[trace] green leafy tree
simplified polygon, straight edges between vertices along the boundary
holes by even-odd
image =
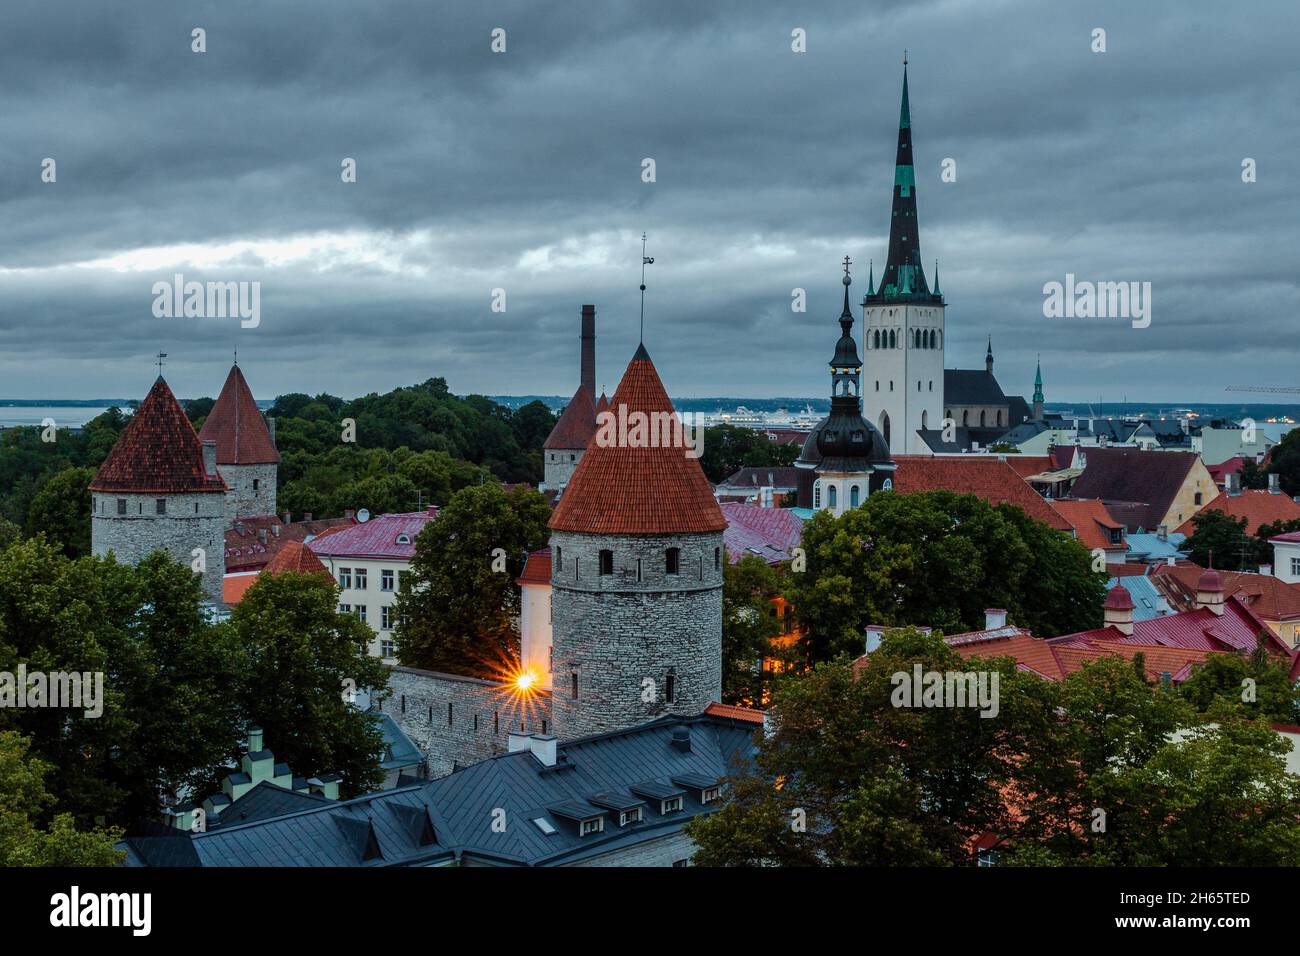
[[[1246,533],[1247,518],[1233,518],[1224,512],[1209,508],[1193,516],[1194,533],[1187,538],[1182,547],[1192,562],[1203,567],[1213,566],[1222,570],[1242,571],[1246,569],[1257,570],[1260,564],[1270,562],[1271,550],[1267,544]]]
[[[72,558],[90,554],[91,497],[87,487],[94,477],[95,470],[86,466],[61,470],[45,480],[31,500],[27,513],[26,527],[29,535],[44,533],[48,540],[59,545],[63,552]]]
[[[728,425],[718,425],[705,428],[703,439],[703,453],[699,460],[706,476],[713,483],[721,482],[740,468],[745,466],[764,467],[786,466],[793,463],[799,452],[799,447],[776,443],[768,440],[764,431]]]
[[[802,543],[807,559],[807,570],[791,575],[790,597],[804,626],[803,653],[808,662],[827,661],[842,653],[861,653],[863,629],[869,624],[930,626],[953,632],[983,627],[985,607],[1007,608],[1012,621],[1044,637],[1100,626],[1105,575],[1091,570],[1091,554],[1081,545],[1011,505],[992,506],[976,496],[934,491],[916,494],[880,493],[836,519],[821,511],[803,526]]]
[[[782,622],[775,614],[773,599],[780,596],[782,589],[781,572],[756,555],[743,555],[738,562],[725,564],[723,570],[723,611],[722,648],[723,702],[755,706],[765,701],[768,681],[761,665],[764,658],[781,658],[780,649],[773,646],[772,641],[783,633]]]
[[[1180,696],[1203,714],[1211,712],[1218,705],[1228,705],[1240,709],[1242,717],[1294,724],[1300,721],[1300,689],[1291,682],[1289,661],[1280,660],[1265,651],[1266,634],[1260,633],[1258,649],[1251,655],[1220,653],[1210,654],[1205,662],[1196,666],[1191,676],[1177,687]]]
[[[126,855],[113,847],[123,833],[115,829],[76,830],[71,814],[56,814],[48,827],[40,826],[37,817],[54,804],[54,798],[46,791],[45,778],[51,768],[48,764],[29,754],[29,741],[14,731],[0,731],[0,866],[35,866],[96,867],[117,865]]]
[[[1266,474],[1278,474],[1281,490],[1292,497],[1300,493],[1300,434],[1295,428],[1283,435],[1280,442],[1271,449]]]
[[[427,524],[416,539],[410,574],[398,598],[398,655],[403,665],[483,677],[499,676],[504,666],[518,658],[519,648],[513,622],[519,612],[519,591],[514,582],[529,551],[543,547],[548,539],[549,505],[540,493],[520,486],[508,492],[494,483],[466,488],[454,494],[435,520]]]
[[[366,653],[374,632],[355,616],[337,613],[337,586],[324,574],[261,575],[233,610],[230,623],[247,657],[247,669],[239,681],[241,712],[250,723],[262,727],[269,747],[299,775],[312,776],[333,771],[342,774],[342,793],[349,797],[376,789],[382,784],[382,736],[374,719],[349,701],[350,691],[383,692],[388,676],[380,661]]]

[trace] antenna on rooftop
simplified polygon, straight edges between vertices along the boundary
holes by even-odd
[[[644,335],[644,311],[646,284],[645,283],[645,265],[654,263],[654,258],[645,256],[646,248],[646,235],[643,231],[642,242],[643,247],[642,252],[641,276],[640,291],[641,295],[640,318],[640,329],[639,340],[643,345]]]

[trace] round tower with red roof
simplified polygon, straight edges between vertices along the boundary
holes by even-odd
[[[230,520],[276,514],[277,475],[279,458],[272,431],[259,409],[240,368],[234,364],[217,400],[204,422],[199,434],[200,441],[215,441],[219,473],[228,485],[227,513]]]
[[[629,365],[592,440],[552,513],[552,708],[556,736],[570,738],[634,726],[668,714],[695,715],[720,698],[724,518],[649,355],[642,344]]]
[[[159,550],[201,574],[204,591],[215,604],[222,604],[227,485],[218,471],[216,443],[201,441],[164,379],[159,376],[90,484],[92,553],[101,556],[113,553],[119,561],[133,564]]]

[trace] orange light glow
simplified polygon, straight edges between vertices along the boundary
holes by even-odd
[[[538,678],[536,673],[531,670],[525,670],[516,675],[514,682],[516,689],[521,692],[529,692],[535,685]]]

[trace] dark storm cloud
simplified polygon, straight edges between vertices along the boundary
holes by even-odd
[[[0,54],[0,397],[141,395],[154,351],[170,353],[168,377],[181,395],[215,394],[235,347],[261,397],[292,390],[356,394],[444,375],[456,391],[570,393],[575,382],[578,305],[598,304],[599,384],[612,390],[636,343],[641,230],[651,235],[646,342],[675,395],[821,395],[839,311],[839,259],[855,258],[855,297],[885,253],[903,48],[908,49],[922,251],[948,298],[948,366],[977,368],[991,334],[1003,387],[1026,393],[1040,352],[1050,399],[1217,400],[1225,384],[1295,382],[1297,291],[1297,13],[1282,0],[1230,17],[1219,4],[993,2],[770,4],[752,2],[286,3],[30,3],[6,12]],[[260,280],[262,325],[242,330],[234,320],[155,319],[151,286],[179,271],[189,280]],[[1042,286],[1069,273],[1081,279],[1151,281],[1154,317],[1146,330],[1122,320],[1044,319]],[[358,159],[358,183],[340,183],[342,157]],[[58,184],[39,182],[40,161],[58,160]],[[208,53],[190,52],[192,27],[207,29]],[[508,52],[489,52],[492,28],[507,29]],[[790,52],[792,28],[807,29],[808,53]],[[1241,183],[1242,158],[1258,161],[1259,182]],[[1089,51],[1092,28],[1107,30],[1107,53]],[[640,182],[642,158],[655,158],[658,182]],[[790,311],[794,287],[808,290],[808,312]],[[507,312],[489,311],[491,289],[506,289]],[[940,161],[957,160],[957,182],[940,182]]]

